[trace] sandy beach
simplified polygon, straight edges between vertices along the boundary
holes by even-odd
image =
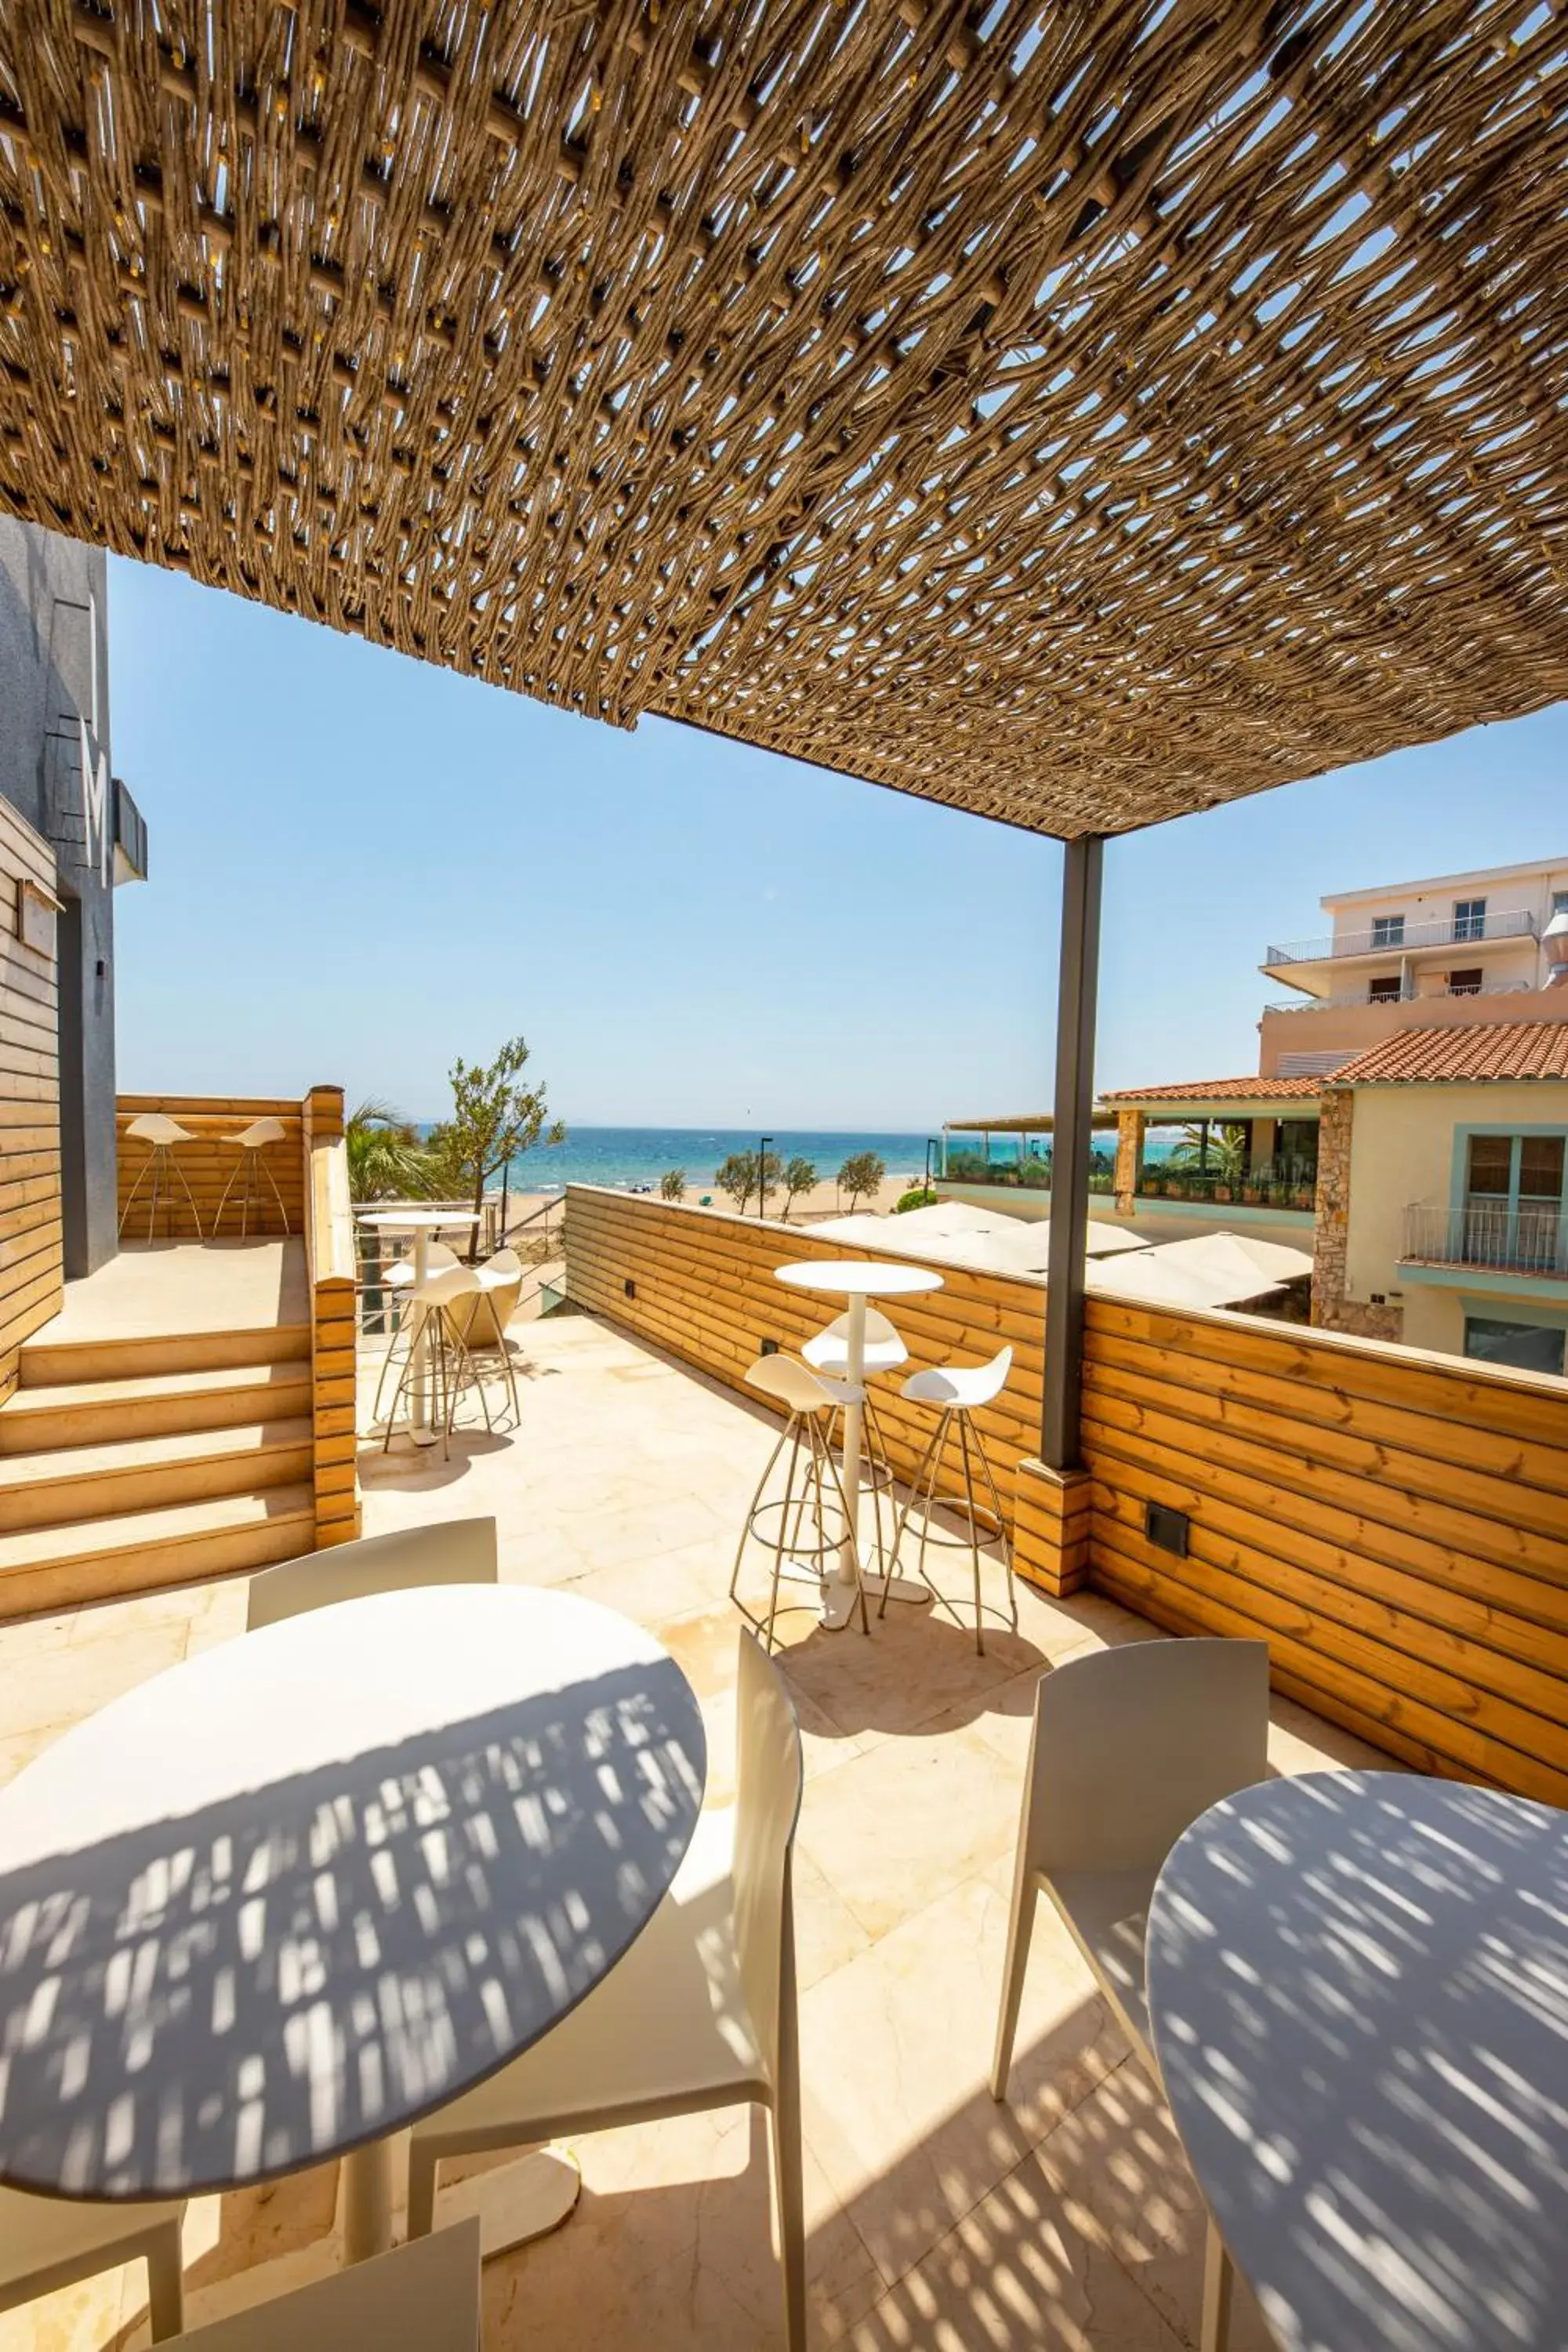
[[[818,1183],[809,1193],[797,1195],[789,1207],[789,1224],[803,1227],[850,1211],[851,1202],[831,1181]],[[906,1173],[890,1175],[875,1196],[863,1196],[853,1204],[858,1213],[889,1213],[910,1185]],[[734,1203],[713,1185],[688,1185],[682,1197],[688,1205],[699,1206],[706,1200],[713,1208],[732,1213]],[[512,1194],[511,1223],[549,1199],[558,1201],[561,1194]],[[771,1191],[768,1202],[768,1222],[779,1222],[784,1203],[782,1192]],[[756,1216],[757,1204],[754,1193],[747,1208],[748,1216]]]

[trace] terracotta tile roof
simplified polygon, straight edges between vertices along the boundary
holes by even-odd
[[[1321,1075],[1289,1076],[1250,1076],[1200,1080],[1182,1085],[1167,1084],[1103,1092],[1099,1098],[1101,1103],[1192,1102],[1226,1102],[1318,1099],[1325,1082]]]
[[[1321,1083],[1335,1087],[1378,1083],[1429,1083],[1541,1079],[1568,1081],[1568,1020],[1558,1022],[1411,1030],[1391,1037],[1343,1065]]]

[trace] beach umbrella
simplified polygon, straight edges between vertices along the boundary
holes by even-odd
[[[1089,1263],[1086,1284],[1092,1296],[1120,1298],[1129,1303],[1168,1307],[1178,1310],[1219,1307],[1255,1300],[1270,1292],[1271,1285],[1254,1269],[1233,1279],[1170,1263],[1157,1248]]]
[[[1204,1278],[1234,1283],[1251,1276],[1260,1287],[1311,1276],[1313,1265],[1312,1256],[1300,1249],[1246,1234],[1225,1231],[1159,1245],[1154,1254],[1163,1262],[1193,1271]]]

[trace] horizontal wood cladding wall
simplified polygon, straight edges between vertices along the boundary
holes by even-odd
[[[63,1292],[56,954],[23,945],[19,933],[20,886],[26,880],[54,895],[56,875],[55,853],[4,801],[0,801],[0,1399],[15,1386],[20,1345],[58,1310]]]
[[[1266,1637],[1279,1686],[1421,1769],[1480,1779],[1568,1806],[1568,1385],[1432,1359],[1375,1343],[1216,1314],[1190,1316],[1089,1301],[1084,1388],[1085,1454],[1095,1481],[1094,1581],[1172,1630]],[[1190,1515],[1190,1554],[1183,1560],[1149,1544],[1142,1528],[1150,1500]]]
[[[133,1119],[145,1112],[162,1112],[189,1129],[193,1140],[174,1147],[176,1164],[190,1188],[205,1237],[214,1237],[214,1223],[224,1192],[243,1156],[228,1139],[258,1118],[278,1118],[284,1129],[283,1140],[264,1149],[265,1164],[279,1187],[292,1235],[302,1233],[304,1212],[304,1155],[301,1103],[296,1099],[121,1094],[117,1098],[119,1212],[122,1218],[133,1187],[145,1168],[149,1147],[125,1132]],[[156,1219],[157,1237],[193,1238],[184,1192],[176,1180],[168,1213],[161,1193]],[[279,1234],[278,1206],[263,1179],[258,1194],[254,1192],[246,1227],[250,1235]],[[123,1237],[130,1243],[147,1239],[150,1185],[142,1183]],[[240,1204],[246,1172],[241,1167],[222,1221],[222,1237],[238,1237],[241,1229]]]
[[[567,1192],[564,1222],[568,1297],[604,1315],[760,1401],[742,1378],[768,1338],[793,1353],[835,1318],[847,1302],[788,1287],[775,1280],[776,1266],[804,1259],[865,1259],[869,1253],[819,1240],[811,1230],[585,1188]],[[1014,1466],[1039,1443],[1044,1289],[999,1276],[945,1268],[943,1289],[886,1303],[910,1352],[908,1372],[947,1361],[984,1361],[1009,1341],[1016,1350],[1011,1378],[997,1401],[976,1416],[1005,1507],[1011,1509]],[[931,1408],[903,1403],[897,1381],[883,1378],[874,1383],[875,1410],[894,1465],[906,1475],[913,1470],[934,1426]]]
[[[1092,1484],[1091,1570],[1094,1583],[1170,1630],[1267,1639],[1277,1687],[1419,1769],[1473,1778],[1568,1807],[1568,1384],[1232,1314],[1177,1314],[1090,1297],[1085,1328],[1084,1456]],[[793,1257],[858,1255],[801,1231],[574,1187],[566,1197],[568,1296],[736,1385],[765,1335],[792,1349],[832,1317],[832,1302],[782,1288],[773,1268]],[[1006,1496],[1016,1462],[1036,1451],[1042,1362],[1042,1291],[1013,1279],[945,1269],[943,1290],[892,1306],[916,1366],[952,1357],[975,1361],[1011,1338],[1020,1352],[1014,1378],[986,1428]],[[1152,1546],[1143,1532],[1149,1502],[1169,1504],[1191,1520],[1186,1559]],[[921,1426],[881,1382],[877,1402],[902,1468]]]

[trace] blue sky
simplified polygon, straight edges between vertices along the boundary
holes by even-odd
[[[444,1106],[446,1068],[522,1032],[557,1112],[576,1123],[911,1129],[1049,1104],[1056,986],[1058,845],[655,720],[626,735],[199,587],[177,575],[110,559],[112,751],[151,826],[153,880],[119,893],[117,975],[121,1087],[288,1095],[328,1080],[428,1116]],[[1253,1070],[1266,942],[1317,932],[1321,893],[1568,852],[1568,707],[1275,792],[1108,845],[1098,1081],[1104,1087]]]

